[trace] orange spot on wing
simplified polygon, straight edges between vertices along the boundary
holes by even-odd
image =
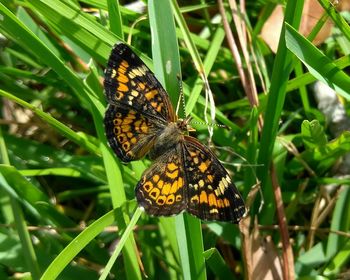
[[[192,151],[189,152],[191,157],[193,157],[197,156],[197,153]]]
[[[178,181],[174,181],[171,187],[170,192],[171,193],[176,193],[178,189]]]
[[[205,191],[202,191],[200,195],[199,201],[201,202],[199,203],[208,203],[208,199],[207,194]]]
[[[157,187],[161,189],[163,188],[164,182],[163,180],[159,180],[157,184]]]
[[[158,105],[156,109],[157,112],[161,112],[163,107],[163,104],[162,103]]]
[[[198,195],[196,195],[192,197],[190,201],[192,202],[190,203],[198,203],[199,199]]]
[[[159,178],[159,174],[158,176],[157,174],[152,177],[152,178],[155,183],[157,183],[160,177]]]
[[[138,120],[134,122],[134,126],[136,129],[140,129],[140,128],[142,124],[142,120]]]
[[[178,189],[179,189],[183,187],[183,179],[184,178],[180,177],[178,179]]]
[[[122,146],[125,151],[128,151],[130,148],[130,142],[127,141],[123,143]]]
[[[125,118],[123,121],[124,126],[126,124],[134,123],[133,122],[135,121],[131,118]]]
[[[218,199],[217,202],[218,209],[219,208],[223,208],[224,206],[222,199]]]
[[[202,162],[198,167],[201,172],[204,173],[208,168],[208,167],[205,162]]]
[[[125,60],[124,59],[121,63],[122,66],[126,68],[130,67],[129,66],[128,62]]]
[[[157,102],[151,102],[151,106],[154,108],[158,108],[157,107],[159,103]]]
[[[126,84],[120,83],[118,86],[117,91],[124,92],[128,92],[129,90],[128,86],[124,85]],[[125,95],[123,95],[119,98],[121,98]]]
[[[129,132],[131,127],[129,126],[131,125],[127,125],[123,124],[122,127],[121,126],[123,132]]]
[[[139,84],[138,82],[138,87],[142,90],[144,90],[146,86],[145,85],[145,84],[140,82]]]
[[[145,96],[148,101],[152,99],[158,94],[158,90],[152,90],[148,92],[145,94]]]
[[[125,66],[120,65],[118,69],[117,68],[118,73],[125,74],[127,72],[127,68],[123,67]]]
[[[167,164],[167,167],[169,171],[175,171],[173,170],[178,169],[178,166],[172,162],[172,163]]]
[[[119,72],[119,76],[118,74],[117,79],[118,82],[126,84],[129,80],[129,78],[125,75]]]
[[[225,207],[229,207],[230,205],[230,204],[229,200],[225,198],[224,201],[224,203]]]
[[[140,127],[142,132],[145,133],[147,133],[149,130],[149,128],[147,124],[145,122],[144,125],[143,123],[141,127]]]
[[[170,193],[171,188],[171,184],[167,183],[165,183],[162,189],[162,194],[167,195]]]
[[[167,177],[171,178],[172,179],[176,179],[174,178],[178,177],[178,175],[179,171],[177,170],[173,171],[175,172],[169,173],[171,172],[166,172]]]
[[[217,203],[215,195],[212,193],[209,195],[209,206],[217,206]]]

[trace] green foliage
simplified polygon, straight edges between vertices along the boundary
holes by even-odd
[[[314,148],[318,147],[323,146],[327,143],[327,140],[326,135],[323,128],[318,121],[319,120],[312,120],[311,122],[307,120],[304,120],[301,127],[301,132],[303,139],[304,145],[308,148]]]
[[[270,167],[272,162],[281,191],[294,257],[295,275],[301,279],[334,279],[349,268],[350,247],[349,238],[350,217],[349,164],[350,140],[349,125],[349,67],[350,29],[344,18],[350,18],[349,13],[339,14],[327,0],[319,0],[334,24],[337,36],[329,37],[325,43],[317,47],[309,40],[319,31],[324,18],[307,39],[297,31],[302,12],[303,1],[287,1],[282,35],[277,54],[273,54],[258,35],[275,4],[264,1],[246,1],[247,10],[244,16],[251,37],[249,61],[257,64],[253,67],[258,91],[262,93],[267,86],[267,94],[259,94],[260,105],[252,108],[246,96],[229,47],[225,44],[226,34],[222,24],[216,23],[217,7],[211,1],[194,1],[192,6],[179,6],[176,0],[161,1],[149,0],[143,13],[133,11],[115,1],[71,0],[0,1],[0,83],[1,110],[0,147],[0,279],[79,279],[142,279],[241,279],[248,275],[244,257],[255,255],[253,248],[243,246],[239,228],[231,223],[203,222],[185,213],[168,219],[146,216],[136,205],[134,189],[142,173],[151,162],[147,159],[123,165],[107,145],[102,121],[106,105],[102,84],[103,71],[112,46],[119,41],[127,41],[154,72],[168,92],[175,108],[179,94],[178,74],[181,73],[186,103],[185,113],[180,107],[179,115],[190,114],[196,122],[204,122],[206,114],[210,118],[210,107],[205,98],[203,76],[207,76],[215,101],[215,119],[229,128],[215,127],[212,139],[213,149],[232,176],[238,188],[246,199],[256,181],[260,182],[263,196],[255,195],[249,213],[264,230],[259,234],[272,236],[274,244],[281,244],[282,236],[271,225],[278,224]],[[318,79],[337,91],[335,119],[329,118],[319,106],[310,86]],[[197,138],[207,144],[208,126],[194,123]],[[224,5],[232,28],[229,7]],[[258,128],[263,116],[264,129]],[[334,134],[334,126],[343,128]]]

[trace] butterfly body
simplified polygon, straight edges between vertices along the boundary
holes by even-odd
[[[244,202],[227,172],[210,149],[206,147],[195,138],[188,135],[189,125],[189,117],[183,120],[177,118],[166,92],[153,74],[135,53],[126,44],[117,44],[112,51],[105,73],[105,80],[104,84],[108,102],[109,103],[104,120],[107,139],[111,147],[123,162],[128,162],[139,159],[148,154],[153,163],[143,174],[141,179],[136,187],[135,192],[138,203],[148,214],[158,216],[169,216],[177,214],[185,210],[194,215],[204,220],[215,220],[237,222],[241,219],[245,212]]]

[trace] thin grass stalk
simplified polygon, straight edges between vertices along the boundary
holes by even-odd
[[[13,214],[15,224],[22,248],[27,268],[31,273],[31,275],[34,280],[38,280],[41,274],[36,255],[26,223],[21,206],[15,198],[9,197],[11,207]],[[7,151],[6,146],[3,137],[2,129],[0,125],[0,142],[1,140],[0,149],[1,158],[4,164],[10,165],[10,160]]]
[[[247,46],[247,35],[245,31],[247,30],[245,21],[242,17],[245,8],[241,6],[239,7],[244,10],[239,11],[235,0],[229,0],[229,4],[231,9],[233,20],[234,20],[238,38],[246,67],[247,67],[247,77],[248,75],[247,84],[247,88],[244,88],[246,94],[251,103],[251,106],[259,106],[259,101],[258,99],[256,86],[252,67]]]

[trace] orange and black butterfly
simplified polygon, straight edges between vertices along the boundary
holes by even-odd
[[[135,53],[126,44],[120,43],[115,45],[111,53],[105,73],[104,87],[108,102],[108,106],[104,120],[106,135],[110,146],[124,163],[139,159],[148,154],[153,163],[143,174],[136,188],[136,197],[139,205],[145,209],[146,213],[156,216],[168,216],[177,214],[185,210],[203,220],[211,220],[239,222],[246,210],[243,200],[227,172],[212,151],[201,143],[197,139],[187,135],[188,127],[188,120],[179,119],[175,113],[167,93],[154,75]]]

